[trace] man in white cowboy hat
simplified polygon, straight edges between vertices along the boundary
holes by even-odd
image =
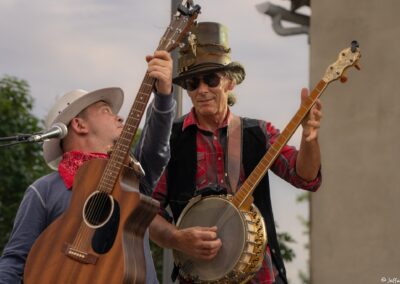
[[[123,103],[123,91],[119,88],[106,88],[91,92],[76,90],[67,93],[59,99],[49,113],[46,122],[47,128],[58,122],[68,125],[68,135],[62,139],[52,139],[44,143],[43,148],[44,159],[52,169],[59,170],[39,179],[29,186],[19,207],[11,235],[0,259],[0,284],[21,283],[26,257],[32,245],[41,232],[65,211],[69,204],[71,196],[71,190],[75,175],[80,166],[86,161],[96,158],[108,158],[108,152],[121,133],[123,125],[123,119],[117,115]],[[154,100],[150,103],[146,116],[146,120],[140,140],[135,149],[135,156],[144,168],[145,175],[140,182],[140,189],[142,193],[150,194],[154,188],[169,158],[169,147],[168,142],[176,104],[171,95],[172,87],[172,59],[169,53],[162,51],[156,51],[153,56],[147,56],[149,76],[156,79]],[[147,233],[144,240],[146,264],[147,283],[158,283],[154,266],[149,247]]]
[[[172,218],[164,209],[153,221],[150,227],[150,237],[161,246],[172,248],[194,258],[205,260],[213,259],[224,245],[218,237],[216,227],[193,227],[179,230],[167,221],[177,221],[183,209],[187,205],[190,198],[198,194],[218,194],[225,192],[232,194],[245,181],[266,151],[277,139],[279,132],[270,122],[246,118],[241,118],[241,136],[238,149],[231,149],[229,145],[228,127],[236,120],[229,107],[236,103],[232,92],[236,85],[241,83],[245,77],[245,70],[241,64],[231,61],[226,27],[217,23],[200,23],[193,28],[187,44],[180,52],[179,65],[179,75],[172,81],[186,89],[193,105],[192,110],[173,125],[170,143],[171,147],[171,159],[153,194],[154,199],[159,200],[163,209],[169,204],[172,211]],[[310,191],[316,191],[321,184],[320,161],[320,151],[318,141],[318,131],[321,115],[321,103],[317,102],[316,107],[312,109],[302,124],[302,139],[299,151],[290,146],[285,146],[271,168],[274,173],[295,186]],[[256,188],[253,195],[255,204],[259,209],[266,224],[268,242],[261,268],[252,281],[254,283],[287,283],[286,274],[277,239],[272,211],[268,175],[265,175]],[[236,166],[238,179],[231,179],[234,172],[228,167],[230,163]],[[304,88],[301,92],[301,100],[307,99],[308,90]],[[241,155],[241,159],[234,159],[228,153],[236,152]],[[231,247],[233,244],[224,244]]]

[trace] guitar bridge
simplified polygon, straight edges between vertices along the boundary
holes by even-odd
[[[94,264],[96,263],[98,258],[96,255],[89,253],[84,252],[78,249],[73,247],[72,245],[65,243],[62,250],[64,254],[73,259],[84,264]]]

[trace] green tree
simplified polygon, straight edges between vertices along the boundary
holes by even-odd
[[[29,184],[39,177],[50,171],[47,167],[41,155],[41,146],[37,144],[20,144],[6,147],[0,147],[0,251],[2,251],[11,231],[16,212],[24,192]],[[42,124],[31,112],[33,105],[33,100],[29,93],[29,86],[27,82],[10,76],[5,76],[0,79],[0,137],[4,137],[13,136],[19,133],[33,133],[39,131]]]
[[[160,247],[156,244],[150,240],[150,247],[154,263],[157,274],[157,277],[160,282],[163,278],[163,248]]]
[[[277,236],[280,248],[280,252],[282,256],[282,259],[286,262],[292,262],[296,255],[294,251],[291,247],[290,244],[296,243],[296,242],[291,235],[287,232],[277,232]]]
[[[307,259],[307,267],[306,271],[304,271],[300,270],[298,274],[301,282],[299,283],[305,284],[309,284],[311,283],[310,278],[310,261],[311,260]],[[299,216],[299,218],[300,222],[304,229],[303,234],[307,236],[309,240],[310,234],[310,222],[309,217],[307,218],[302,217],[304,216]],[[310,199],[311,197],[310,192],[303,192],[297,197],[297,201],[298,203],[302,203],[307,202],[308,204],[310,203]],[[305,249],[309,251],[310,247],[308,241],[304,246]]]

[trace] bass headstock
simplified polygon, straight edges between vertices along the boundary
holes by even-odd
[[[178,6],[176,13],[172,16],[170,24],[164,34],[159,43],[157,50],[165,50],[169,52],[179,46],[183,38],[188,32],[191,26],[192,26],[200,12],[201,8],[199,5],[194,5],[192,0],[183,0]]]
[[[328,67],[322,80],[328,83],[335,80],[340,79],[341,82],[346,82],[347,78],[345,72],[348,68],[353,66],[360,71],[359,60],[361,56],[359,45],[355,40],[351,42],[351,46],[341,51],[339,54],[337,61]]]

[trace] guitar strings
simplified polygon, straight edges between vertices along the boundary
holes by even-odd
[[[146,71],[145,77],[133,105],[132,110],[140,108],[136,106],[140,103],[138,99],[142,99],[141,112],[142,116],[147,105],[152,91],[154,87],[155,79],[150,77]],[[166,50],[171,42],[175,44],[174,40],[165,41],[166,38],[176,38],[177,34],[181,33],[183,28],[187,23],[187,17],[180,18],[184,21],[179,22],[178,28],[173,29],[170,25],[164,34],[157,50],[161,49]],[[102,200],[101,199],[99,203],[97,199],[94,208],[94,213],[97,218],[101,212],[106,201]],[[127,124],[130,124],[129,120],[133,120],[135,119],[132,115],[128,115]],[[130,134],[124,131],[121,136],[126,136]],[[114,183],[111,187],[111,191],[115,187],[116,177]],[[100,181],[100,188],[103,183],[103,176]],[[137,117],[137,126],[140,122],[139,116]],[[110,167],[106,167],[106,177],[109,172],[107,169]],[[132,140],[126,137],[122,137],[128,140]],[[166,41],[167,46],[163,46]],[[172,35],[170,34],[172,30]]]
[[[149,77],[147,71],[146,73],[129,115],[125,124],[134,127],[138,127],[142,116],[147,105],[153,89],[155,81],[155,79]],[[114,153],[110,158],[98,184],[98,191],[108,194],[112,192],[119,177],[123,163],[123,161],[118,161],[118,155]],[[95,220],[99,219],[104,210],[105,202],[108,202],[107,198],[102,198],[100,194],[93,196],[93,205],[90,204],[91,208],[88,208],[88,213],[82,212],[83,215],[87,214],[86,220]],[[88,248],[88,242],[94,232],[94,229],[90,227],[84,222],[82,222],[73,244],[80,249]],[[170,40],[165,47],[162,47],[167,37],[173,37],[182,32],[182,29],[188,22],[185,16],[179,24],[177,29],[172,29],[170,25],[166,31],[161,40],[157,50],[161,49],[166,50],[170,42],[175,43],[174,40]],[[117,142],[118,146],[121,139],[129,140],[131,142],[133,138],[128,131],[123,131]],[[132,123],[131,120],[136,120],[133,116],[133,109],[140,109],[142,114],[137,117],[137,123]],[[115,170],[110,169],[118,163],[119,172],[115,174]],[[108,178],[110,175],[113,181],[110,185]],[[173,36],[169,35],[173,30]],[[143,99],[140,103],[139,99]],[[119,149],[114,150],[119,152]],[[127,148],[127,153],[130,151]],[[124,159],[127,157],[124,154]]]
[[[110,194],[114,188],[119,175],[115,170],[117,168],[122,169],[123,163],[118,158],[125,155],[120,155],[121,150],[116,147],[114,155],[111,155],[110,160],[107,161],[107,165],[99,182],[98,191],[106,194]],[[152,87],[149,87],[153,81],[146,72],[146,75],[140,88],[138,94],[138,96],[133,105],[130,113],[125,124],[127,127],[134,127],[140,123],[139,119],[134,117],[135,110],[139,110],[143,113],[151,94]],[[104,213],[105,205],[108,201],[108,198],[104,198],[105,197],[100,194],[93,196],[93,204],[90,204],[87,212],[82,213],[87,215],[86,220],[100,220],[100,216]],[[85,224],[82,229],[78,231],[78,236],[76,244],[79,248],[88,247],[87,241],[90,239],[93,233],[93,228]],[[124,130],[118,140],[116,145],[121,145],[121,139],[132,141],[133,134]],[[137,100],[143,100],[140,102]],[[129,152],[129,150],[125,152]]]
[[[86,211],[82,213],[90,223],[91,220],[99,220],[101,215],[104,211],[105,202],[108,202],[107,198],[102,198],[101,193],[90,197],[93,199],[91,204],[87,204],[88,207]],[[114,174],[112,167],[118,162],[118,159],[114,159],[118,155],[115,155],[110,158],[104,171],[99,181],[97,191],[106,193],[107,194],[112,191],[114,187],[109,181],[106,177],[119,176]],[[93,234],[93,228],[89,227],[85,222],[82,222],[74,241],[74,246],[80,249],[87,248],[88,244],[87,242]],[[127,132],[123,132],[121,135],[122,139],[128,140],[129,136]],[[136,102],[133,106],[133,109],[138,105]],[[129,118],[125,124],[130,124]],[[107,190],[107,186],[111,189],[112,190]],[[114,180],[116,183],[116,178]],[[118,152],[118,149],[115,150]]]

